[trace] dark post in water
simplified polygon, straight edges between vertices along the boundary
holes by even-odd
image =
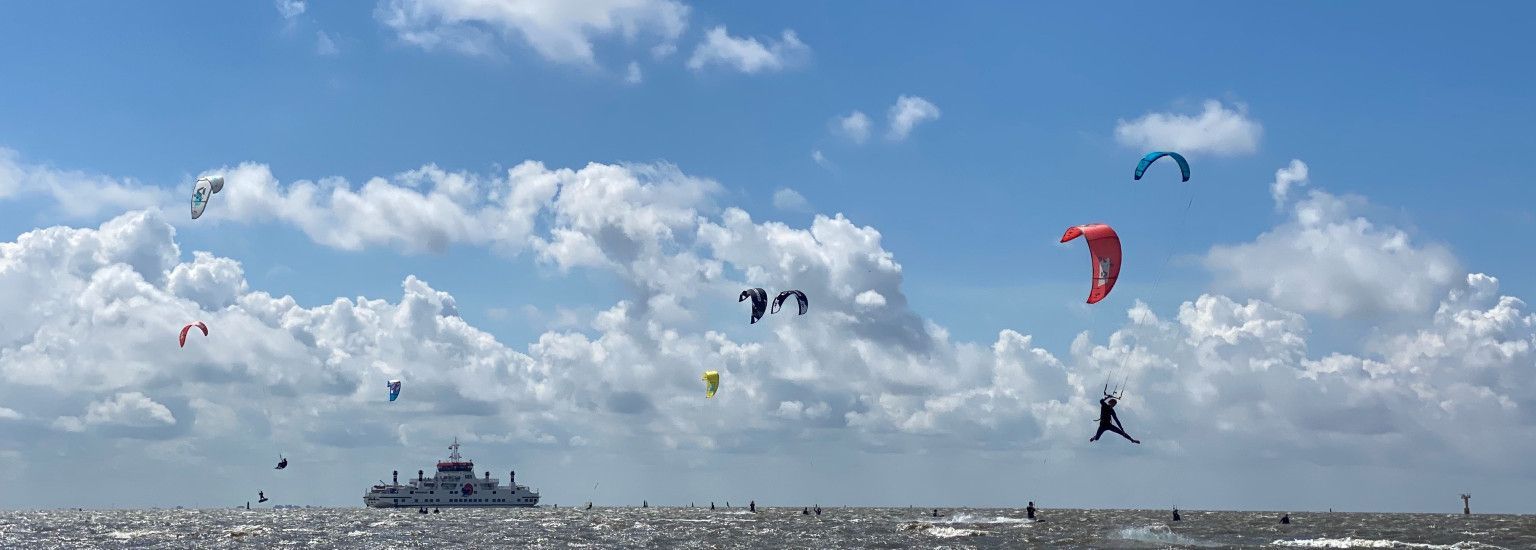
[[[1464,515],[1470,515],[1470,509],[1469,504],[1470,494],[1462,494],[1461,498],[1464,502],[1464,509],[1463,511]]]

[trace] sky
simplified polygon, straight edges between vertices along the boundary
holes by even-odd
[[[1536,228],[1536,186],[1525,164],[1536,143],[1527,29],[1536,7],[1507,1],[1447,11],[1435,3],[1107,4],[1096,6],[893,2],[689,3],[678,0],[388,0],[326,3],[278,2],[20,3],[0,17],[0,307],[0,508],[236,506],[263,490],[278,504],[358,505],[367,486],[441,460],[456,436],[479,469],[540,489],[545,504],[686,504],[1002,506],[1458,512],[1463,492],[1480,512],[1533,513],[1536,399],[1519,389],[1536,383],[1536,260],[1524,253]],[[1126,247],[1122,275],[1107,300],[1087,305],[1091,259],[1083,241],[1057,242],[1068,226],[1108,222]],[[1127,381],[1119,415],[1140,446],[1114,436],[1089,444],[1105,379]],[[753,325],[738,292],[804,290],[810,311],[769,314]],[[1166,159],[1132,182],[1136,160],[1149,150],[1180,150],[1193,166],[1187,184]],[[199,220],[187,213],[192,182],[216,174],[228,182]],[[705,400],[700,373],[719,370],[721,393]],[[176,332],[199,319],[210,328],[177,347]],[[401,399],[387,402],[386,380],[403,379]]]

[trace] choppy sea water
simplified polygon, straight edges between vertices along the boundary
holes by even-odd
[[[1278,513],[1183,511],[1183,522],[1171,522],[1164,511],[1128,510],[1045,510],[1038,522],[1028,521],[1020,509],[947,509],[940,518],[929,517],[931,510],[896,508],[825,508],[822,516],[804,516],[799,508],[761,508],[754,514],[742,509],[651,508],[444,509],[442,514],[419,515],[415,509],[332,508],[328,509],[37,511],[0,512],[0,548],[52,549],[103,548],[556,548],[1036,548],[1408,548],[1439,549],[1536,548],[1536,516],[1337,513],[1293,513],[1291,525],[1278,525]]]

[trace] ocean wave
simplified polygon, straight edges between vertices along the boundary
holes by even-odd
[[[941,538],[948,538],[978,536],[984,535],[988,532],[981,530],[950,527],[929,522],[917,522],[904,525],[902,530],[908,530],[919,531],[929,535]]]
[[[1023,518],[1016,518],[1000,516],[989,518],[974,516],[967,513],[961,513],[943,519],[930,522],[937,524],[1024,524],[1033,523],[1034,520]]]
[[[1137,527],[1128,527],[1120,529],[1117,534],[1120,539],[1159,544],[1208,547],[1218,547],[1222,545],[1189,537],[1175,532],[1168,526],[1164,524],[1154,524]]]
[[[1310,548],[1393,548],[1439,550],[1481,550],[1502,549],[1502,547],[1471,541],[1464,541],[1451,544],[1440,544],[1416,543],[1391,540],[1363,539],[1350,537],[1343,538],[1330,538],[1277,540],[1271,543],[1276,546]]]

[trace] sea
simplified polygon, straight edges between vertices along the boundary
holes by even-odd
[[[1292,524],[1279,524],[1280,513],[1181,510],[1182,520],[1174,523],[1166,510],[1044,510],[1031,522],[1022,509],[939,509],[940,517],[932,517],[933,509],[826,507],[821,515],[804,515],[802,508],[759,508],[756,514],[740,508],[711,510],[707,507],[462,509],[444,508],[440,514],[419,514],[417,509],[369,509],[365,508],[81,510],[0,511],[0,549],[166,548],[171,549],[247,548],[366,549],[525,548],[746,548],[750,549],[919,548],[1381,548],[1444,549],[1536,548],[1536,516],[1291,512]]]

